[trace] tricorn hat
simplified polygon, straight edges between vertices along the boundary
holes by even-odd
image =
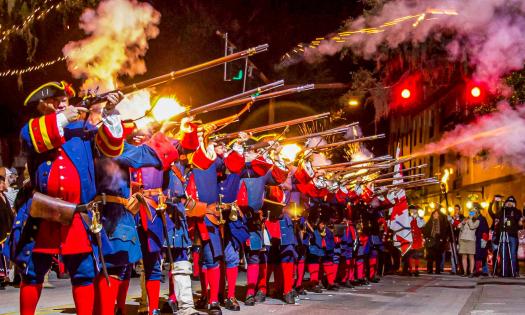
[[[44,99],[56,97],[66,96],[71,98],[75,96],[75,92],[72,85],[64,81],[58,82],[49,82],[42,85],[36,89],[28,95],[24,102],[24,106],[28,106],[38,104],[39,101]]]

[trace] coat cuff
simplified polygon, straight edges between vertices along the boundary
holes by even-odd
[[[57,114],[51,114],[32,119],[30,119],[29,124],[29,132],[32,143],[37,153],[41,153],[61,146],[65,141],[61,127],[57,118]]]
[[[240,173],[244,167],[245,165],[245,159],[243,155],[234,150],[232,150],[224,159],[225,166],[226,166],[228,170],[232,173]]]
[[[172,140],[162,133],[157,131],[145,144],[152,149],[155,153],[160,161],[162,165],[163,170],[166,170],[170,168],[171,164],[179,158],[178,152],[175,146],[173,145]]]
[[[108,157],[115,157],[119,156],[122,152],[124,148],[124,140],[122,136],[122,128],[121,126],[120,131],[115,134],[112,131],[109,126],[104,123],[99,129],[95,137],[95,143],[100,152],[104,155]]]

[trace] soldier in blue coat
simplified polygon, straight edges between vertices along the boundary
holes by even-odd
[[[307,258],[308,269],[310,273],[310,281],[313,286],[312,291],[318,293],[323,292],[320,283],[322,273],[320,268],[322,264],[324,273],[326,274],[328,285],[328,290],[336,290],[335,281],[337,270],[337,266],[333,262],[334,251],[336,246],[333,232],[327,227],[327,216],[321,214],[324,212],[328,212],[330,208],[328,204],[324,203],[317,203],[314,208],[310,210],[309,222],[310,221],[314,231],[311,231],[309,251]]]
[[[174,262],[174,266],[169,284],[169,303],[172,307],[172,312],[182,315],[187,315],[198,314],[194,306],[191,282],[192,266],[188,258],[188,251],[192,244],[189,234],[187,217],[184,203],[186,202],[185,187],[186,178],[184,177],[185,169],[184,164],[179,161],[172,164],[171,168],[164,177],[165,183],[167,180],[168,186],[164,186],[165,194],[172,196],[168,201],[168,212],[173,224],[173,229],[170,230],[167,246],[170,246]]]
[[[266,186],[271,180],[272,175],[271,172],[272,162],[261,156],[258,156],[249,158],[245,168],[241,174],[241,181],[237,201],[247,220],[247,226],[249,233],[249,237],[245,244],[245,252],[248,266],[247,275],[247,290],[246,294],[245,305],[252,306],[257,302],[264,302],[267,294],[267,266],[269,239],[264,223],[262,210]],[[251,151],[249,155],[255,155]]]
[[[88,204],[96,194],[93,160],[95,154],[102,154],[112,156],[118,155],[123,142],[120,119],[114,109],[123,95],[115,93],[110,95],[103,113],[103,123],[101,129],[79,120],[81,110],[68,104],[69,98],[75,95],[70,85],[64,82],[48,82],[32,92],[24,103],[34,116],[21,130],[22,148],[27,153],[28,167],[33,190],[75,204]],[[20,314],[34,314],[41,292],[43,280],[51,265],[53,255],[60,254],[70,275],[73,288],[73,295],[77,314],[92,314],[95,292],[93,281],[99,269],[98,254],[89,226],[90,216],[86,214],[75,213],[71,223],[67,225],[52,220],[30,216],[32,202],[31,198],[24,202],[18,211],[5,253],[18,267],[22,274],[22,282],[20,290]],[[113,149],[108,150],[108,143]]]
[[[242,212],[237,205],[237,197],[241,181],[240,174],[245,167],[244,150],[240,144],[234,143],[228,152],[226,147],[219,144],[217,152],[222,160],[222,164],[218,174],[219,178],[218,187],[220,198],[224,232],[224,260],[223,273],[221,276],[222,283],[227,282],[228,286],[227,292],[223,292],[225,308],[234,311],[240,311],[240,306],[235,296],[235,292],[238,273],[238,267],[240,258],[239,253],[243,245],[249,237],[249,233],[246,224],[246,219]],[[222,281],[225,277],[226,281]]]
[[[163,133],[156,133],[148,142],[140,146],[135,146],[125,143],[121,155],[114,158],[101,158],[96,160],[97,178],[97,189],[98,195],[95,200],[102,200],[106,202],[102,210],[102,224],[109,240],[103,248],[103,252],[110,276],[110,284],[102,277],[97,278],[97,311],[101,314],[113,314],[117,295],[121,295],[121,302],[126,294],[133,265],[142,258],[141,239],[149,253],[160,253],[162,231],[153,223],[151,233],[142,235],[142,240],[139,236],[136,227],[135,215],[141,207],[131,195],[131,179],[130,168],[138,168],[150,166],[166,169],[178,157],[178,153],[170,140]],[[160,263],[158,255],[152,254],[146,257],[146,270],[147,278],[153,280],[160,279]],[[147,213],[151,214],[149,206],[142,204],[142,212],[147,212],[144,216],[149,217]],[[156,309],[151,308],[152,304],[150,299],[150,314],[161,313]],[[154,299],[158,300],[158,292]],[[158,303],[152,307],[158,307]]]

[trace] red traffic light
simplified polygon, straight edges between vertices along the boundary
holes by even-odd
[[[405,88],[401,91],[401,97],[404,99],[408,99],[410,98],[412,93],[411,92],[409,89]]]
[[[466,102],[470,104],[479,104],[484,102],[486,98],[487,94],[487,88],[485,84],[481,82],[471,81],[466,83],[466,88],[465,92],[466,96]]]
[[[481,89],[477,86],[473,87],[472,87],[470,91],[472,97],[477,98],[481,96]]]

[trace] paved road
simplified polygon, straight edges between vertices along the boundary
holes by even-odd
[[[284,305],[280,300],[270,299],[263,304],[252,307],[246,307],[241,304],[241,312],[223,312],[236,315],[253,314],[259,315],[272,313],[283,314],[410,314],[523,314],[525,309],[525,279],[509,279],[481,278],[473,279],[447,275],[423,275],[418,278],[395,276],[385,276],[380,283],[353,289],[344,289],[337,292],[328,292],[321,294],[310,293],[294,305]],[[53,284],[58,286],[54,289],[44,289],[42,298],[39,304],[38,314],[75,314],[68,280],[51,280]],[[18,289],[9,286],[6,291],[0,291],[0,314],[18,314]],[[138,279],[132,279],[128,302],[128,314],[136,314],[139,291]],[[240,285],[244,284],[244,274],[240,274]],[[198,282],[194,282],[194,287],[197,291],[199,286]],[[163,284],[163,294],[167,289],[167,284]]]

